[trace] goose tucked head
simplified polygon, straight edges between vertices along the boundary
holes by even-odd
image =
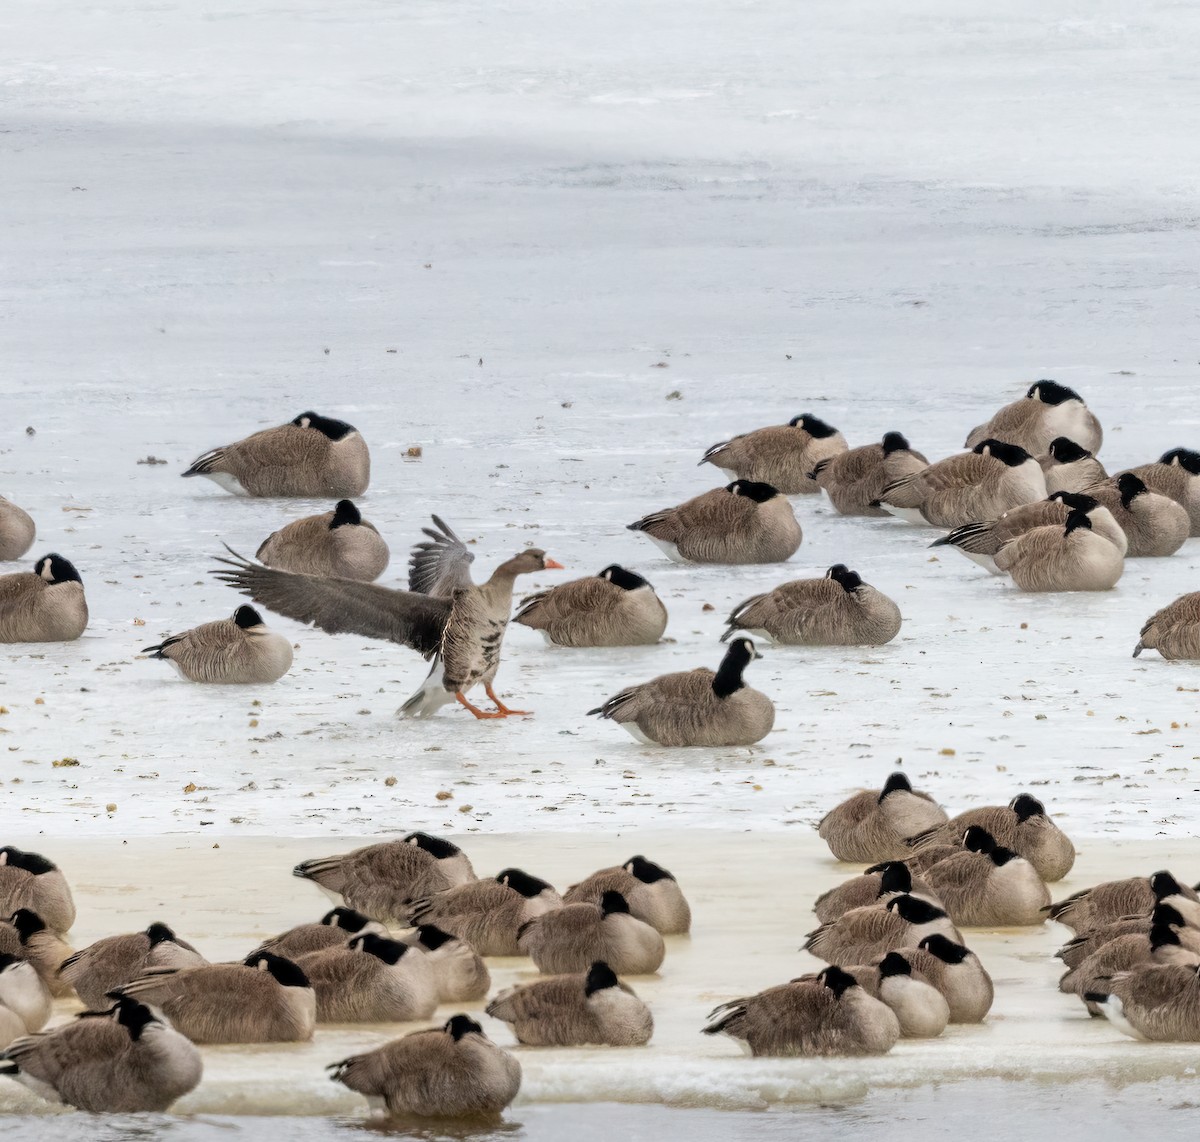
[[[1151,927],[1148,938],[1151,950],[1166,946],[1179,946],[1181,942],[1179,935],[1175,928],[1167,924],[1160,924],[1154,923]]]
[[[749,662],[762,657],[750,639],[739,638],[732,641],[713,678],[712,687],[714,694],[721,699],[727,698],[744,687],[743,674]]]
[[[1193,475],[1200,475],[1200,452],[1182,448],[1175,448],[1164,453],[1158,462],[1169,465],[1180,466]]]
[[[232,617],[235,624],[242,630],[250,630],[264,625],[262,617],[256,609],[248,605],[242,605],[237,608]]]
[[[1034,817],[1045,817],[1045,807],[1039,800],[1026,793],[1018,794],[1010,803],[1009,807],[1016,815],[1019,822],[1023,823]]]
[[[177,938],[173,930],[166,924],[162,922],[154,922],[148,926],[144,933],[150,942],[151,947],[156,947],[163,943],[176,942]]]
[[[130,997],[122,995],[117,999],[112,1011],[114,1022],[126,1029],[132,1042],[139,1041],[146,1029],[157,1024],[162,1024],[162,1020],[158,1019],[150,1008]]]
[[[357,431],[353,426],[343,421],[322,416],[312,411],[306,411],[293,419],[291,423],[297,427],[314,429],[334,442],[342,440],[349,434]]]
[[[851,593],[863,585],[861,577],[843,564],[835,564],[826,572],[826,577],[838,583],[847,593]]]
[[[527,898],[534,898],[544,891],[553,891],[552,885],[545,881],[516,868],[508,868],[497,874],[494,880]]]
[[[895,913],[903,920],[910,924],[919,925],[927,923],[946,917],[945,911],[920,898],[909,895],[900,895],[892,899],[885,905],[886,909]]]
[[[1093,454],[1074,441],[1066,437],[1057,437],[1049,444],[1048,453],[1059,464],[1070,464],[1092,456]]]
[[[604,579],[625,591],[631,591],[643,587],[651,586],[645,578],[617,564],[613,564],[605,568],[599,573],[598,577]]]
[[[606,962],[598,961],[592,964],[586,976],[585,983],[585,995],[589,997],[599,991],[620,986],[618,978]]]
[[[975,825],[971,825],[965,831],[962,838],[963,847],[973,852],[989,854],[996,848],[996,843],[992,834],[982,827]]]
[[[1082,398],[1074,390],[1051,379],[1041,379],[1030,386],[1026,396],[1030,399],[1034,399],[1051,406],[1059,405],[1069,400],[1073,400],[1082,402]]]
[[[25,945],[30,937],[40,932],[45,931],[47,926],[41,917],[35,912],[27,908],[17,909],[9,918],[8,923],[16,930],[21,944]]]
[[[36,574],[51,585],[69,582],[82,582],[79,574],[74,565],[60,555],[52,553],[41,558],[36,564],[34,570]]]
[[[1121,496],[1122,506],[1128,509],[1134,500],[1148,491],[1146,484],[1133,473],[1124,473],[1116,479],[1116,486]]]
[[[809,412],[792,418],[789,422],[789,426],[802,429],[815,439],[824,439],[836,434],[837,430]]]
[[[1081,511],[1076,510],[1072,510],[1065,521],[1064,536],[1070,536],[1074,531],[1078,530],[1089,531],[1093,530],[1093,526],[1087,514]]]
[[[1181,913],[1171,905],[1159,900],[1151,911],[1151,924],[1179,927],[1185,926],[1185,921]]]
[[[894,771],[887,779],[877,799],[878,803],[882,803],[886,797],[895,792],[900,791],[912,793],[912,786],[904,771]]]
[[[332,519],[329,524],[329,531],[345,526],[356,526],[361,525],[362,521],[361,513],[354,503],[346,498],[336,503]]]
[[[655,883],[661,880],[676,880],[670,872],[641,855],[635,855],[623,865],[623,868],[641,882],[647,884]]]
[[[41,875],[57,871],[57,866],[47,858],[37,853],[21,850],[13,846],[4,846],[0,851],[0,865],[7,865],[12,868],[20,869],[33,875]]]
[[[619,892],[611,890],[605,892],[602,896],[600,906],[602,915],[606,917],[613,914],[630,914],[630,907],[625,897]]]
[[[918,944],[918,948],[926,951],[948,965],[958,964],[962,962],[971,954],[969,949],[964,945],[958,943],[941,934],[933,934],[922,939]]]
[[[449,942],[458,938],[433,925],[421,925],[416,929],[420,945],[428,951],[435,951]]]
[[[283,987],[307,988],[311,986],[307,977],[301,968],[291,960],[268,952],[257,952],[252,954],[242,963],[247,967],[268,973]]]
[[[778,489],[768,483],[748,480],[737,480],[726,486],[725,490],[736,496],[741,496],[757,503],[765,503],[780,495]]]
[[[1150,879],[1150,885],[1156,901],[1161,901],[1169,897],[1182,894],[1182,889],[1177,879],[1168,871],[1162,870],[1153,874]]]
[[[896,452],[911,450],[909,442],[903,434],[894,431],[886,433],[882,440],[882,448],[884,456],[889,456]]]
[[[348,945],[351,949],[373,957],[390,966],[396,965],[406,953],[410,952],[410,946],[373,933],[353,936]]]
[[[420,831],[407,834],[403,839],[404,843],[413,845],[421,849],[436,859],[443,860],[459,855],[461,851],[456,845],[449,841]]]
[[[909,961],[899,952],[891,951],[879,962],[879,970],[881,978],[907,975],[911,977],[912,967]]]
[[[912,891],[912,877],[908,866],[902,861],[888,861],[877,867],[881,874],[879,895],[896,894],[905,894]]]
[[[1096,499],[1083,493],[1060,491],[1052,494],[1048,499],[1058,501],[1068,508],[1086,513],[1090,513],[1100,506]]]
[[[371,921],[369,917],[353,909],[345,907],[336,907],[325,914],[320,921],[322,925],[339,928],[345,931],[354,933],[359,932]]]
[[[463,1013],[452,1017],[444,1026],[443,1030],[457,1042],[469,1034],[477,1035],[484,1037],[482,1026]]]
[[[823,986],[831,991],[835,996],[840,998],[846,991],[859,985],[855,977],[839,967],[830,965],[817,974],[816,978]]]
[[[1031,460],[1030,454],[1023,447],[992,438],[988,438],[976,445],[972,450],[977,454],[991,457],[1000,461],[1008,467],[1016,467]]]

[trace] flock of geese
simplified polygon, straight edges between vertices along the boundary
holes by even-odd
[[[478,1013],[506,1025],[521,1047],[644,1046],[654,1034],[654,1016],[626,979],[670,970],[666,940],[692,931],[692,909],[672,873],[642,855],[597,871],[561,894],[549,882],[517,867],[478,877],[468,856],[452,841],[416,831],[398,840],[305,861],[292,870],[337,902],[323,917],[265,939],[238,961],[212,963],[163,921],[74,950],[65,940],[76,914],[70,886],[52,860],[9,845],[0,852],[0,1000],[0,1072],[48,1100],[98,1112],[162,1111],[200,1084],[204,1067],[197,1045],[302,1042],[324,1024],[426,1023],[442,1005],[476,1005],[365,1053],[329,1063],[330,1077],[394,1115],[452,1117],[498,1113],[515,1099],[522,1081],[519,1056],[488,1039]],[[996,994],[992,978],[961,930],[1031,928],[1052,920],[1073,930],[1059,955],[1067,967],[1058,988],[1137,1039],[1200,1042],[1200,897],[1166,871],[1097,885],[1052,904],[1048,885],[1069,874],[1076,849],[1035,797],[1021,792],[1007,805],[973,809],[952,817],[897,769],[880,789],[856,792],[816,825],[834,858],[866,868],[815,899],[816,926],[803,946],[826,967],[719,1005],[697,1031],[734,1038],[754,1057],[868,1056],[887,1053],[901,1038],[931,1039],[953,1024],[984,1024]],[[541,977],[491,995],[490,957],[527,957]],[[57,1000],[86,1008],[47,1030]]]
[[[630,523],[677,563],[767,564],[785,561],[799,549],[803,533],[789,497],[825,492],[840,515],[888,516],[950,531],[933,546],[950,546],[1024,591],[1106,591],[1120,580],[1127,557],[1167,557],[1200,532],[1200,452],[1174,447],[1155,461],[1110,476],[1097,456],[1104,436],[1099,422],[1074,389],[1043,379],[967,435],[966,451],[931,464],[898,432],[851,450],[840,432],[809,413],[709,447],[699,462],[722,470],[733,482]],[[424,684],[400,707],[403,715],[423,718],[456,701],[480,719],[527,714],[504,704],[493,688],[509,618],[560,646],[595,647],[654,644],[666,630],[667,610],[644,577],[619,565],[532,595],[511,615],[516,578],[563,567],[539,548],[527,548],[501,563],[482,584],[471,579],[472,552],[437,515],[411,553],[407,591],[374,585],[391,557],[384,540],[351,500],[368,487],[371,460],[361,434],[344,421],[309,413],[200,456],[187,470],[239,495],[339,498],[332,510],[290,523],[263,540],[253,561],[230,550],[213,574],[266,609],[330,633],[350,633],[409,646],[433,663]],[[880,645],[897,636],[902,620],[896,604],[841,563],[821,578],[790,581],[741,602],[728,617],[722,640],[730,643],[718,668],[666,674],[625,689],[588,712],[616,722],[640,741],[666,746],[739,746],[758,742],[774,727],[774,704],[745,683],[744,670],[759,654],[748,635],[785,645]],[[291,641],[266,627],[258,610],[243,604],[230,618],[204,624],[143,650],[197,683],[266,683],[282,677],[292,665]],[[50,553],[29,572],[0,576],[0,642],[70,641],[83,633],[89,616],[80,575],[66,558]],[[1167,658],[1200,658],[1200,591],[1158,610],[1143,627],[1133,655],[1152,648]],[[26,511],[0,498],[0,559],[20,559],[34,542],[35,526]],[[480,683],[494,709],[482,710],[467,694]]]

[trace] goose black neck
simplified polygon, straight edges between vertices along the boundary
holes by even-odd
[[[743,675],[749,660],[740,644],[733,644],[720,664],[712,682],[712,688],[716,696],[721,699],[727,698],[745,686]]]

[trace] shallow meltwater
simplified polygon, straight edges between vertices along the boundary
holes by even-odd
[[[1069,931],[1052,922],[1035,929],[963,932],[996,981],[996,1005],[983,1025],[952,1026],[936,1041],[903,1041],[886,1057],[864,1059],[749,1060],[731,1039],[700,1034],[709,1010],[725,1001],[818,969],[820,963],[798,948],[815,925],[812,899],[859,869],[835,863],[815,834],[636,831],[610,835],[456,836],[481,876],[516,865],[564,889],[596,869],[642,853],[673,871],[693,906],[692,936],[671,938],[660,976],[628,978],[653,1011],[656,1031],[647,1048],[515,1049],[524,1073],[522,1092],[496,1137],[542,1138],[568,1130],[584,1139],[592,1124],[648,1136],[667,1107],[679,1111],[673,1127],[707,1138],[708,1110],[738,1112],[716,1117],[728,1126],[751,1110],[756,1132],[810,1105],[831,1116],[830,1104],[857,1106],[864,1113],[881,1098],[907,1103],[910,1092],[953,1080],[965,1092],[1000,1079],[1078,1085],[1066,1098],[1083,1097],[1083,1081],[1126,1084],[1173,1079],[1190,1088],[1198,1058],[1195,1045],[1135,1043],[1055,989],[1061,966],[1052,956]],[[299,860],[349,850],[368,839],[132,838],[125,842],[53,841],[29,835],[9,839],[56,859],[74,886],[79,917],[70,939],[79,948],[100,936],[165,921],[213,960],[242,958],[265,936],[322,915],[329,904],[319,889],[289,874]],[[328,1117],[330,1122],[288,1125],[292,1139],[338,1137],[367,1119],[365,1100],[328,1079],[327,1065],[425,1024],[320,1027],[311,1044],[205,1047],[202,1085],[178,1103],[158,1137],[186,1139],[233,1130],[242,1116]],[[1053,888],[1055,899],[1100,880],[1168,867],[1190,880],[1200,862],[1200,843],[1084,841],[1073,873]],[[52,1109],[10,1080],[0,1079],[0,1112],[11,1114],[5,1128]],[[493,993],[513,983],[537,977],[528,959],[492,959]],[[494,1041],[514,1047],[508,1027],[482,1015],[483,1002],[439,1008],[437,1022],[460,1010],[474,1011]],[[41,1138],[70,1138],[69,1127],[43,1121]],[[113,1119],[113,1138],[134,1137]],[[60,1002],[60,1019],[73,1007]]]

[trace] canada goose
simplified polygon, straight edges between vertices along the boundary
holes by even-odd
[[[1133,657],[1138,657],[1144,649],[1156,650],[1162,658],[1169,660],[1188,659],[1200,659],[1200,592],[1191,592],[1180,597],[1151,616],[1143,626],[1139,640],[1133,652]]]
[[[631,914],[651,925],[663,935],[688,933],[691,925],[690,907],[674,876],[670,872],[641,855],[636,855],[623,865],[599,870],[568,890],[563,896],[564,904],[584,902],[599,904],[606,891],[620,892],[629,904]]]
[[[208,962],[192,945],[178,938],[167,924],[154,922],[141,932],[102,938],[64,960],[59,969],[60,977],[71,986],[89,1009],[97,1010],[103,1008],[108,994],[131,982],[149,969],[162,967],[183,969],[202,965]]]
[[[910,836],[909,840],[919,851],[927,845],[945,843],[958,845],[969,826],[977,825],[986,830],[999,845],[1013,850],[1031,862],[1044,882],[1055,882],[1065,877],[1074,864],[1075,852],[1072,842],[1047,816],[1044,805],[1028,793],[1018,794],[1007,806],[983,807],[966,811],[938,827]]]
[[[49,1101],[65,1103],[81,1110],[102,1113],[161,1112],[198,1085],[203,1071],[200,1053],[191,1042],[141,1003],[121,998],[108,1012],[84,1012],[71,1022],[43,1033],[17,1040],[3,1053],[0,1071]]]
[[[1105,882],[1077,892],[1048,906],[1048,917],[1078,933],[1092,930],[1127,916],[1147,916],[1155,904],[1174,895],[1181,895],[1193,901],[1200,900],[1195,890],[1181,883],[1165,869],[1148,877],[1135,877]]]
[[[493,879],[484,879],[455,887],[415,902],[410,912],[412,921],[419,925],[431,924],[465,941],[481,956],[519,956],[524,954],[518,943],[518,932],[522,925],[546,912],[562,907],[561,897],[550,884],[519,869],[510,868],[502,871]]]
[[[514,1056],[488,1040],[480,1025],[462,1013],[451,1018],[443,1027],[413,1032],[374,1050],[330,1065],[332,1079],[367,1097],[373,1105],[382,1103],[390,1114],[430,1117],[459,1117],[497,1114],[515,1099],[521,1084],[521,1066]]]
[[[1125,534],[1127,541],[1126,555],[1130,557],[1164,557],[1174,554],[1189,537],[1190,522],[1186,509],[1170,497],[1148,489],[1145,483],[1134,474],[1126,472],[1114,478],[1089,487],[1087,493],[1105,506],[1111,513]]]
[[[6,1008],[20,1018],[28,1032],[36,1032],[44,1026],[52,1011],[52,998],[48,989],[32,964],[22,958],[6,953],[0,953],[0,1007]]]
[[[810,932],[803,948],[825,962],[842,966],[869,963],[891,950],[916,947],[927,936],[937,933],[961,943],[961,936],[945,910],[912,895],[899,895],[882,904],[854,909]]]
[[[1113,976],[1095,990],[1083,994],[1086,1001],[1097,1005],[1101,1012],[1116,1028],[1132,1038],[1155,1041],[1184,1042],[1200,1042],[1200,965],[1173,963],[1156,964],[1152,963]]]
[[[399,841],[369,845],[344,854],[304,861],[293,869],[293,876],[311,880],[332,898],[367,915],[385,920],[405,921],[412,902],[457,886],[473,883],[476,878],[470,861],[458,846],[447,840],[421,832],[412,832]]]
[[[315,992],[317,1021],[321,1023],[359,1023],[404,1022],[429,1018],[438,1004],[438,990],[434,969],[426,955],[406,944],[371,933],[353,936],[345,945],[329,947],[303,955],[296,962]]]
[[[662,637],[668,621],[667,610],[646,579],[614,563],[595,576],[573,580],[526,598],[513,618],[514,622],[540,632],[547,643],[567,647],[595,647],[653,645]]]
[[[1018,444],[1034,455],[1044,455],[1055,438],[1065,436],[1093,453],[1098,453],[1103,440],[1101,424],[1075,391],[1053,380],[1039,380],[1029,387],[1024,398],[1003,407],[984,424],[974,429],[968,436],[964,447],[970,448],[988,437],[997,437]]]
[[[880,496],[879,503],[888,513],[909,521],[943,527],[957,527],[976,520],[997,518],[1009,509],[1046,498],[1045,481],[1037,461],[1025,450],[1013,444],[990,438],[976,445],[972,451],[955,455],[890,483]]]
[[[341,499],[331,511],[293,521],[269,536],[258,548],[255,556],[263,565],[302,574],[371,582],[382,574],[390,560],[389,548],[372,523],[363,520],[360,511],[351,500]]]
[[[866,790],[854,794],[825,815],[817,825],[818,835],[826,841],[833,856],[842,862],[872,864],[883,861],[905,859],[909,852],[907,838],[936,828],[947,821],[947,815],[928,794],[914,791],[907,776],[901,770],[891,773],[880,791]]]
[[[1078,969],[1093,955],[1105,946],[1128,935],[1147,934],[1156,924],[1175,927],[1185,937],[1188,945],[1200,948],[1200,931],[1191,927],[1170,900],[1162,900],[1143,914],[1123,917],[1081,932],[1065,943],[1055,954],[1069,970]]]
[[[268,953],[259,953],[240,963],[209,964],[186,969],[154,968],[114,992],[114,999],[128,996],[160,1009],[178,1030],[196,1043],[251,1043],[308,1041],[312,1036],[316,1020],[316,996],[306,976],[294,962]]]
[[[994,987],[990,976],[976,955],[969,948],[940,934],[934,934],[922,940],[916,949],[906,949],[903,953],[913,970],[937,988],[947,1000],[950,1023],[979,1023],[986,1018],[994,998]]]
[[[1095,531],[1086,514],[1077,510],[1070,513],[1065,524],[1038,527],[1006,543],[995,556],[997,569],[1008,574],[1019,589],[1029,592],[1102,591],[1114,588],[1124,571],[1124,559],[1119,548]]]
[[[1153,491],[1165,495],[1179,503],[1187,510],[1190,522],[1190,537],[1200,536],[1200,452],[1179,448],[1165,452],[1157,462],[1130,469],[1131,474],[1137,476]]]
[[[818,494],[820,489],[810,474],[813,468],[824,459],[846,452],[847,444],[841,433],[809,412],[793,418],[785,425],[762,428],[714,445],[707,449],[699,464],[712,463],[729,478],[770,483],[785,495]]]
[[[808,475],[828,494],[832,506],[840,515],[886,517],[888,513],[875,505],[888,484],[929,467],[929,461],[924,455],[911,449],[906,438],[898,432],[888,432],[880,443],[862,446],[819,461]]]
[[[798,980],[720,1005],[709,1016],[709,1022],[703,1029],[705,1034],[722,1033],[743,1041],[753,1056],[860,1056],[886,1054],[900,1038],[900,1025],[896,1016],[884,1002],[869,995],[850,974],[832,965],[811,978]]]
[[[643,532],[676,563],[738,564],[782,563],[797,551],[802,541],[801,527],[787,498],[774,485],[746,480],[738,480],[722,488],[714,489],[673,508],[657,511],[627,526],[629,530]]]
[[[270,952],[288,959],[296,960],[303,955],[330,947],[344,946],[352,935],[371,933],[386,937],[390,935],[385,926],[350,908],[336,907],[325,914],[319,922],[298,925],[263,943],[256,949],[257,953]]]
[[[836,564],[821,578],[789,581],[768,592],[750,597],[736,606],[729,618],[722,642],[740,629],[768,639],[774,644],[822,646],[861,646],[882,645],[892,640],[901,628],[901,614],[895,603],[842,564]]]
[[[868,969],[851,969],[851,972],[868,993],[883,1001],[894,1013],[899,1023],[901,1036],[907,1038],[934,1038],[942,1034],[950,1020],[950,1008],[947,1000],[935,986],[913,969],[910,951],[889,951],[878,964]]]
[[[974,522],[954,529],[946,536],[933,542],[930,547],[953,546],[969,559],[996,575],[1004,574],[996,564],[995,556],[1006,544],[1036,528],[1049,525],[1063,527],[1074,509],[1087,515],[1096,533],[1107,539],[1124,555],[1128,545],[1126,534],[1110,511],[1090,495],[1070,492],[1056,492],[1046,499],[1011,509],[996,520]]]
[[[490,973],[482,958],[468,943],[432,925],[421,925],[400,938],[424,954],[432,967],[440,1003],[456,1003],[484,999],[490,987]]]
[[[25,511],[0,495],[0,562],[17,560],[24,556],[32,545],[36,534],[35,522]]]
[[[159,644],[143,648],[142,653],[170,663],[183,678],[196,682],[226,684],[258,684],[275,682],[287,672],[293,661],[292,645],[289,639],[267,628],[258,612],[252,606],[242,605],[237,608],[232,618],[206,623],[169,638]]]
[[[648,1042],[653,1032],[653,1019],[649,1010],[629,986],[621,982],[607,964],[598,961],[587,972],[551,977],[501,991],[487,1006],[486,1014],[509,1024],[518,1042],[531,1046],[578,1046],[589,1045],[640,1046]]]
[[[422,529],[431,541],[416,544],[411,560],[408,592],[342,579],[300,575],[256,565],[231,552],[234,558],[218,560],[234,570],[215,570],[214,575],[273,611],[333,634],[348,632],[409,646],[434,663],[424,685],[400,707],[402,715],[430,717],[443,705],[456,700],[479,718],[497,718],[526,712],[507,708],[494,693],[492,683],[500,663],[500,648],[511,609],[514,581],[519,575],[563,567],[539,549],[529,548],[501,564],[482,586],[472,583],[469,568],[475,557],[438,516],[431,517],[438,530]],[[481,681],[497,712],[484,712],[467,700],[466,692]]]
[[[368,447],[353,425],[307,411],[286,424],[260,431],[232,444],[211,450],[198,457],[182,476],[205,476],[230,493],[255,497],[294,497],[327,498],[359,497],[366,491],[371,473]]]
[[[619,892],[607,891],[598,905],[586,902],[571,904],[544,914],[522,925],[518,935],[519,946],[541,973],[556,975],[585,971],[593,962],[602,961],[620,975],[642,975],[656,972],[665,958],[665,946],[662,935],[653,927],[631,915],[628,903]]]
[[[31,910],[23,908],[13,913],[7,922],[18,936],[21,957],[31,963],[54,998],[65,998],[74,994],[71,985],[59,975],[61,965],[73,954],[73,950],[58,934],[51,931],[39,915]]]
[[[32,572],[21,572],[0,576],[0,643],[21,643],[73,641],[81,636],[88,623],[88,610],[82,582],[76,568],[60,555],[50,554],[38,560]]]
[[[1103,465],[1092,453],[1069,438],[1060,436],[1051,441],[1046,454],[1039,457],[1049,495],[1058,491],[1073,492],[1086,492],[1093,484],[1108,480],[1108,475]]]
[[[76,911],[69,885],[58,867],[41,854],[21,850],[13,846],[0,847],[0,915],[8,916],[19,909],[26,908],[37,914],[52,930],[61,934],[66,933],[75,921]]]
[[[1008,849],[998,845],[988,832],[978,826],[971,826],[965,831],[962,850],[926,869],[925,878],[940,898],[946,911],[957,925],[980,927],[1010,927],[1042,924],[1045,910],[1050,904],[1050,893],[1030,862]]]
[[[851,909],[885,903],[895,896],[906,894],[917,896],[939,906],[941,902],[934,891],[925,880],[913,877],[907,865],[901,860],[890,860],[870,867],[860,876],[853,877],[818,897],[813,909],[819,922],[827,924]]]
[[[746,746],[762,740],[774,727],[775,705],[764,694],[745,685],[742,674],[750,661],[761,657],[750,639],[740,638],[732,641],[716,673],[706,668],[657,676],[649,681],[626,689],[587,713],[616,721],[638,741],[667,747],[716,746]]]

